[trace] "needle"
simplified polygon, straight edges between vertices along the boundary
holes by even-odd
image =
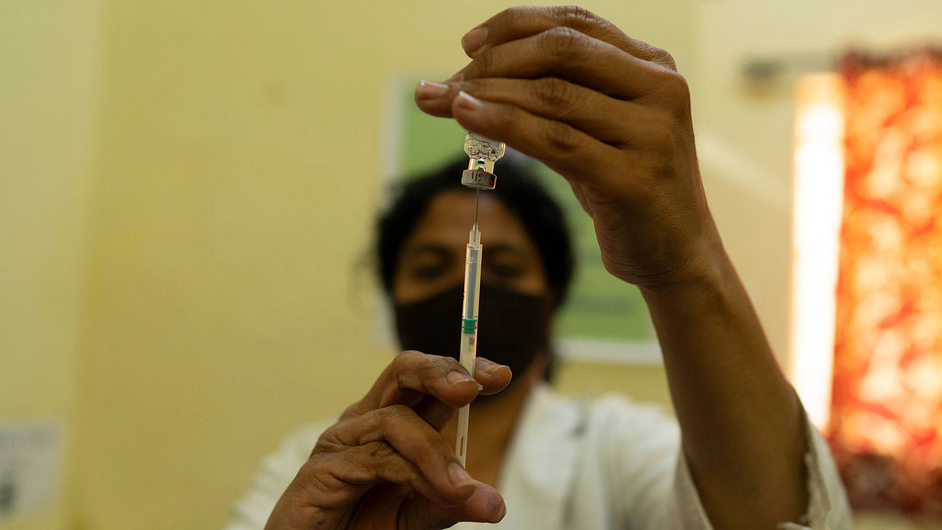
[[[477,188],[475,195],[475,208],[474,225],[477,225],[478,221],[478,215],[479,199],[481,190]]]

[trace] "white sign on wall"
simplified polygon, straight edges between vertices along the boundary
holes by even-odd
[[[0,424],[0,522],[21,516],[40,512],[51,509],[55,502],[58,490],[61,465],[62,429],[57,423],[38,423],[36,424]]]

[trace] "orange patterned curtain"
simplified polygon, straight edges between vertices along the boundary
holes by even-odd
[[[860,508],[897,510],[942,518],[942,53],[925,51],[880,61],[858,55],[849,57],[842,68],[847,87],[844,206],[837,299],[834,378],[829,438],[853,504]]]

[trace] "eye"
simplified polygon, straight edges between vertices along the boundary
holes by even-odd
[[[525,271],[523,266],[513,263],[496,263],[488,266],[488,272],[497,277],[505,279],[513,279],[522,275]]]
[[[418,264],[411,266],[408,270],[411,277],[418,280],[433,280],[438,278],[445,273],[445,267],[441,264],[432,264]]]
[[[424,250],[407,257],[402,264],[402,270],[408,278],[420,282],[424,282],[433,281],[440,278],[448,273],[451,261],[448,255],[438,250]]]

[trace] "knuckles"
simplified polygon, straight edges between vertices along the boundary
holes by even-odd
[[[602,21],[597,15],[582,7],[575,5],[550,6],[549,7],[535,6],[522,6],[507,8],[496,15],[490,22],[507,27],[513,27],[524,24],[531,19],[548,18],[555,21],[559,24],[580,27],[589,24],[596,24]]]
[[[574,91],[572,85],[558,78],[542,78],[534,81],[530,84],[532,97],[540,101],[546,108],[556,111],[564,109],[569,109],[575,102]]]
[[[413,359],[419,358],[419,356],[425,355],[424,353],[416,350],[405,350],[396,355],[391,364],[391,366],[398,366],[404,363],[408,362]]]
[[[515,6],[503,10],[491,19],[493,23],[503,25],[501,26],[513,27],[521,23],[521,21],[532,15],[533,8],[526,6]]]
[[[387,369],[396,374],[401,374],[409,371],[418,372],[426,371],[430,369],[445,372],[455,369],[461,365],[454,358],[426,353],[415,350],[405,350],[398,354],[389,365]]]
[[[667,69],[675,72],[677,71],[676,62],[672,55],[665,50],[640,41],[636,41],[641,50],[642,56],[647,60],[658,64]]]
[[[474,58],[471,63],[463,72],[461,81],[468,81],[483,77],[488,77],[497,63],[495,55],[497,53],[492,47],[487,47]]]
[[[338,480],[329,473],[328,468],[328,461],[334,457],[334,455],[321,455],[317,456],[313,456],[300,467],[297,480],[303,478],[302,483],[309,492],[315,493],[311,500],[314,505],[318,506],[323,505],[328,503],[327,499],[335,495],[342,493],[347,486],[345,482]]]
[[[433,377],[437,375],[441,375],[461,364],[452,358],[425,353],[414,350],[407,350],[398,354],[387,367],[384,373],[387,382],[393,382],[402,388],[403,384],[403,377],[410,373],[423,378]]]
[[[540,48],[546,50],[556,61],[563,62],[567,62],[576,59],[586,51],[588,47],[588,37],[576,29],[566,26],[558,26],[544,31],[537,36],[541,41]]]
[[[420,361],[424,353],[414,350],[405,350],[396,355],[393,359],[387,366],[380,380],[381,382],[385,376],[394,380],[399,379],[400,374],[410,369],[410,367]]]
[[[668,52],[662,49],[654,48],[651,59],[652,61],[660,64],[676,72],[677,69],[676,62],[672,55]]]
[[[318,439],[308,459],[322,458],[327,455],[337,452],[345,446],[339,443],[333,431],[336,427],[336,424],[324,431]]]
[[[597,23],[601,20],[595,14],[580,6],[572,5],[565,5],[553,8],[555,17],[561,24],[576,27]]]
[[[382,441],[378,441],[376,442],[371,442],[363,446],[362,445],[365,455],[372,459],[383,459],[397,452],[386,442]]]
[[[415,416],[415,412],[410,408],[404,405],[396,404],[377,409],[367,416],[368,420],[364,430],[368,433],[373,433],[378,436],[385,437],[384,434],[395,428],[400,424],[406,421],[408,416]]]
[[[553,151],[558,156],[564,157],[576,151],[580,148],[580,144],[576,130],[569,126],[561,122],[555,121],[550,121],[546,129],[545,134],[549,149]]]
[[[661,94],[665,99],[668,107],[676,113],[675,116],[686,122],[690,114],[691,100],[689,86],[684,76],[675,71],[668,71],[664,74],[661,86]]]
[[[651,108],[662,111],[661,118],[657,125],[683,129],[689,125],[691,118],[691,96],[689,86],[684,76],[675,71],[664,68],[659,68],[651,73],[650,85],[643,99],[649,103]]]

